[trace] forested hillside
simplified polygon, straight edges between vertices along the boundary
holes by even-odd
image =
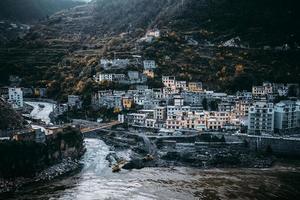
[[[72,0],[1,0],[0,3],[0,19],[10,20],[17,21],[25,23],[27,23],[39,20],[44,18],[60,10],[72,7],[81,3],[77,2],[76,2]]]
[[[286,82],[300,82],[299,51],[299,2],[295,0],[163,0],[97,0],[92,3],[79,6],[56,13],[30,29],[29,33],[22,39],[8,43],[5,47],[0,48],[0,84],[8,84],[7,77],[12,74],[22,76],[24,86],[36,85],[49,87],[49,95],[54,98],[62,98],[71,93],[82,94],[93,90],[92,76],[97,72],[101,71],[98,64],[100,58],[117,56],[128,57],[138,54],[148,59],[155,59],[159,67],[157,71],[156,82],[163,75],[175,75],[180,79],[198,81],[202,81],[212,89],[232,92],[237,90],[248,89],[254,84],[259,84],[263,81]],[[137,42],[149,28],[158,28],[163,32],[162,37],[150,44],[144,44]],[[190,38],[195,44],[189,44]]]
[[[229,37],[238,36],[243,40],[251,45],[281,45],[284,43],[289,43],[293,45],[300,43],[299,35],[300,31],[298,27],[300,27],[300,14],[298,10],[300,7],[300,2],[295,0],[253,0],[249,1],[245,0],[150,0],[98,0],[95,14],[98,19],[97,23],[101,24],[109,32],[115,31],[116,32],[128,30],[130,28],[144,28],[150,26],[156,26],[160,27],[167,26],[178,31],[187,31],[205,29],[214,33],[212,39],[217,40],[221,38],[225,39]]]
[[[11,108],[11,106],[0,99],[0,132],[1,130],[12,129],[18,129],[23,128],[26,122],[25,121],[21,115]]]

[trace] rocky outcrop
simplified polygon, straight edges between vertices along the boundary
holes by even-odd
[[[24,126],[26,123],[22,116],[14,110],[12,109],[10,105],[6,103],[0,98],[0,133],[1,131],[1,130],[14,129],[19,129],[24,128]]]
[[[56,137],[49,139],[47,139],[46,143],[42,143],[19,141],[0,141],[0,177],[6,178],[29,177],[34,177],[38,173],[47,168],[51,166],[59,163],[66,159],[75,160],[79,159],[83,155],[85,151],[84,143],[82,134],[79,130],[71,128],[66,128],[62,133],[58,133]]]

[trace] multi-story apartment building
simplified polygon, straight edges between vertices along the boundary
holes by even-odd
[[[12,88],[8,88],[8,103],[12,105],[11,106],[15,109],[18,109],[23,107],[24,103],[23,105],[23,92],[21,88],[18,88],[14,87]]]
[[[212,130],[219,130],[223,128],[225,124],[230,122],[231,120],[230,116],[231,117],[229,112],[205,112],[206,123],[207,129]]]
[[[236,96],[237,99],[251,101],[253,98],[253,96],[251,92],[245,91],[240,92],[238,91],[235,96]]]
[[[184,101],[186,104],[193,105],[202,105],[203,100],[206,96],[207,95],[203,92],[182,92],[181,95],[184,99]]]
[[[265,96],[271,94],[273,94],[273,87],[271,83],[265,82],[264,82],[262,86],[253,86],[252,88],[252,92],[253,96]]]
[[[175,88],[182,91],[186,91],[187,89],[187,82],[185,81],[175,81]]]
[[[262,96],[266,95],[265,91],[263,86],[253,86],[252,88],[252,92],[253,96]]]
[[[111,60],[107,59],[101,59],[100,62],[101,67],[105,68],[103,69],[119,68],[126,68],[129,64],[130,63],[129,59],[115,59]]]
[[[202,91],[202,82],[189,82],[188,85],[188,91],[193,92],[198,92]]]
[[[128,71],[127,76],[128,74],[128,81],[130,81],[126,83],[133,84],[141,84],[146,82],[147,81],[147,77],[143,74],[137,71]]]
[[[166,122],[166,128],[169,129],[173,130],[192,129],[202,131],[206,129],[206,124],[205,117],[204,113],[189,112],[185,112],[183,113],[179,113],[176,115],[168,115]]]
[[[248,129],[248,133],[257,135],[264,134],[272,134],[274,131],[274,110],[273,105],[274,104],[261,101],[262,102],[255,102],[249,109],[248,122],[249,120]]]
[[[132,113],[127,115],[128,124],[135,126],[139,126],[144,127],[145,125],[145,121],[147,117],[147,114],[145,113]]]
[[[282,101],[274,106],[274,129],[275,133],[286,134],[293,133],[299,128],[299,119],[300,105],[296,103],[298,102],[292,101]]]
[[[218,104],[218,111],[221,112],[232,112],[234,111],[234,107],[235,105],[233,103],[229,102],[222,102]]]
[[[98,82],[108,81],[113,82],[117,82],[126,80],[126,78],[125,74],[109,74],[99,73],[95,75],[94,78],[95,81]]]
[[[167,116],[169,116],[181,114],[184,112],[189,112],[191,111],[191,107],[189,106],[167,106]]]
[[[154,60],[145,60],[143,61],[144,69],[145,70],[151,70],[156,68],[156,64]]]
[[[175,95],[174,94],[173,99],[174,106],[183,106],[184,104],[184,98],[180,96],[182,95]]]
[[[163,83],[165,87],[170,88],[175,87],[175,84],[176,80],[174,76],[162,76],[162,83]]]
[[[239,118],[243,117],[248,116],[249,108],[251,104],[249,101],[245,100],[239,100],[235,102],[234,111],[234,112],[238,118]]]
[[[153,110],[155,110],[154,115],[154,119],[159,120],[161,121],[166,120],[167,114],[166,107],[164,106],[158,106]]]

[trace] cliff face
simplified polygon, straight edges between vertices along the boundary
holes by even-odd
[[[69,158],[74,160],[78,159],[82,156],[85,151],[83,139],[83,135],[76,129],[69,128],[65,129],[63,133],[59,133],[55,139],[48,140],[45,145],[43,144],[32,142],[0,141],[0,177],[5,178],[28,177],[32,177],[36,174],[44,169],[60,162],[64,159]]]

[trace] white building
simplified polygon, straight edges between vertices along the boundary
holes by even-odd
[[[143,61],[144,69],[144,70],[148,70],[155,69],[156,68],[156,64],[154,60],[145,60]]]
[[[167,114],[166,109],[166,107],[162,106],[158,106],[153,110],[155,110],[154,115],[154,119],[162,121],[166,119]]]
[[[298,127],[299,129],[299,119],[300,105],[293,101],[282,101],[274,106],[274,129],[276,133],[286,134],[291,133],[293,133]]]
[[[252,92],[253,96],[265,96],[269,94],[273,94],[273,87],[271,83],[265,82],[264,82],[262,86],[253,86],[252,88]]]
[[[246,100],[239,100],[235,102],[234,112],[238,118],[242,118],[243,117],[248,116],[249,109],[250,105],[250,102]]]
[[[189,106],[167,106],[167,116],[177,115],[181,115],[184,112],[189,112],[191,111],[191,107]]]
[[[176,87],[176,80],[174,76],[162,76],[162,83],[163,83],[165,87],[170,88]]]
[[[254,105],[249,108],[249,112],[248,121],[249,121],[248,128],[248,133],[257,135],[264,134],[272,134],[274,131],[274,112],[273,105],[272,103],[260,102],[255,102]]]
[[[179,95],[175,95],[173,98],[174,102],[174,106],[183,106],[184,104],[184,98]]]
[[[119,68],[126,68],[129,64],[130,63],[129,59],[112,59],[114,60],[106,59],[101,59],[100,62],[101,67],[105,68],[103,69]]]
[[[138,84],[145,83],[147,81],[147,77],[145,75],[140,73],[141,72],[135,71],[128,71],[128,77],[130,84]]]
[[[233,112],[234,108],[234,104],[229,102],[222,102],[218,104],[218,111],[221,112]]]
[[[179,113],[175,115],[169,115],[166,121],[166,128],[172,130],[192,129],[200,131],[206,130],[206,122],[204,113],[190,112],[185,112],[183,113]]]
[[[140,41],[144,41],[150,43],[156,38],[159,38],[160,36],[161,35],[159,30],[158,29],[154,29],[152,30],[148,30],[144,37],[140,39]]]
[[[160,30],[156,29],[152,29],[154,30],[148,30],[146,34],[146,37],[152,37],[159,38],[160,36]]]
[[[185,81],[175,81],[175,85],[176,89],[179,89],[185,91],[187,90],[187,82]]]
[[[124,81],[126,78],[125,74],[110,74],[98,73],[98,74],[94,76],[94,80],[97,82],[109,81],[112,82]]]
[[[12,88],[9,88],[8,91],[8,103],[12,105],[11,106],[15,109],[18,109],[23,107],[24,103],[23,105],[23,92],[21,88],[17,88],[16,87]]]

